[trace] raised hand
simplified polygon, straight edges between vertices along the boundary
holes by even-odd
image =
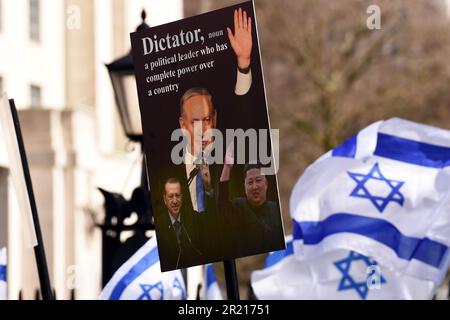
[[[247,13],[240,8],[234,11],[234,35],[229,27],[227,27],[228,37],[230,41],[232,47],[236,55],[239,68],[244,69],[248,68],[250,65],[250,59],[252,47],[252,22],[250,17],[247,17]]]
[[[201,164],[200,166],[201,176],[204,187],[207,192],[210,192],[212,189],[211,177],[209,167],[207,164]]]
[[[232,168],[234,164],[234,142],[232,142],[227,148],[225,156],[225,160],[224,164]]]
[[[234,143],[231,143],[227,148],[225,156],[225,159],[220,179],[221,182],[229,181],[232,168],[233,168],[234,162]]]

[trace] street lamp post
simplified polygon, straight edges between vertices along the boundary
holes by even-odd
[[[107,283],[118,268],[148,240],[144,233],[148,230],[154,230],[152,209],[146,171],[146,166],[143,148],[143,138],[134,70],[131,49],[128,54],[106,65],[111,79],[121,123],[125,134],[130,141],[140,143],[142,155],[142,169],[140,186],[135,189],[130,200],[126,200],[122,195],[99,189],[105,199],[105,218],[103,224],[97,226],[102,229],[102,277],[103,287]],[[120,236],[122,231],[135,231],[134,235],[125,242],[121,243]],[[137,32],[150,27],[145,23],[146,12],[142,11],[142,23],[136,28]],[[124,224],[126,218],[130,217],[133,213],[137,214],[137,221],[131,225]]]
[[[125,134],[132,141],[142,142],[142,130],[137,93],[136,84],[134,73],[134,66],[131,51],[128,54],[106,65],[109,72],[115,95],[116,105],[117,105],[121,121]],[[141,14],[142,19],[142,23],[137,27],[136,32],[150,28],[145,22],[146,16],[144,9]]]

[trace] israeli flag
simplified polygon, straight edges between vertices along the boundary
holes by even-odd
[[[0,300],[7,300],[7,261],[6,248],[0,248]]]
[[[203,285],[201,293],[201,300],[223,300],[223,298],[215,275],[214,268],[213,264],[208,264],[204,266],[204,274]]]
[[[307,168],[295,186],[290,198],[290,209],[294,224],[294,254],[300,260],[317,258],[326,253],[339,249],[351,250],[375,259],[382,265],[396,273],[433,281],[436,285],[440,284],[449,266],[450,224],[450,131],[395,118],[374,123],[323,156]]]
[[[119,268],[100,294],[99,299],[104,300],[186,300],[186,293],[185,284],[180,270],[161,273],[160,264],[157,246],[156,237],[154,236],[142,247],[126,262]]]
[[[292,237],[286,241],[286,249],[269,254],[266,260],[266,269],[252,272],[251,279],[253,291],[256,297],[261,300],[285,300],[308,299],[361,300],[402,299],[431,299],[436,288],[432,281],[422,280],[409,276],[400,276],[393,273],[370,258],[352,251],[344,250],[336,250],[306,261],[301,261],[295,258]]]

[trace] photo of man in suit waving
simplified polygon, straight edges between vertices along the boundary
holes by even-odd
[[[207,207],[207,198],[214,195],[214,186],[218,181],[220,172],[217,172],[207,164],[203,156],[207,150],[212,148],[213,141],[212,136],[207,136],[211,129],[217,128],[224,132],[228,128],[235,127],[237,123],[231,124],[221,123],[218,128],[218,115],[213,102],[213,98],[207,88],[195,87],[185,91],[180,100],[180,108],[179,125],[189,136],[189,142],[185,155],[184,163],[186,167],[185,174],[189,187],[189,194],[193,210],[200,213],[205,212]],[[252,21],[245,11],[241,9],[234,11],[234,36],[231,29],[227,27],[228,37],[236,57],[237,63],[237,75],[235,89],[236,101],[235,106],[231,105],[228,107],[238,109],[241,113],[246,109],[243,100],[250,89],[252,80],[250,67],[251,63],[252,39]],[[196,124],[201,130],[195,131]],[[230,114],[235,110],[227,109]]]
[[[208,163],[206,154],[213,148],[214,140],[209,134],[210,129],[219,129],[224,133],[226,129],[235,126],[242,127],[233,118],[233,123],[227,123],[221,120],[215,107],[213,95],[205,87],[194,87],[189,89],[181,96],[179,110],[179,126],[188,137],[188,143],[184,152],[183,164],[176,167],[173,172],[181,182],[185,210],[193,213],[192,219],[198,233],[199,246],[207,262],[222,260],[226,249],[227,243],[222,234],[222,230],[216,208],[216,202],[217,186],[222,165]],[[236,80],[234,94],[236,99],[227,108],[226,113],[234,114],[236,110],[244,110],[250,108],[246,105],[246,96],[251,88],[252,78],[250,65],[251,61],[252,42],[251,19],[244,10],[240,9],[234,11],[234,33],[228,27],[228,37],[236,58],[237,65]],[[197,125],[201,130],[196,130]]]

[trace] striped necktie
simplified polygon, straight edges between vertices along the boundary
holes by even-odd
[[[196,178],[196,186],[197,206],[197,210],[200,214],[201,213],[205,212],[204,195],[205,191],[204,192],[204,187],[202,179],[202,175],[201,172],[200,167],[197,168],[199,169]]]
[[[181,224],[177,219],[173,224],[174,229],[176,233],[177,239],[180,240],[181,234]]]

